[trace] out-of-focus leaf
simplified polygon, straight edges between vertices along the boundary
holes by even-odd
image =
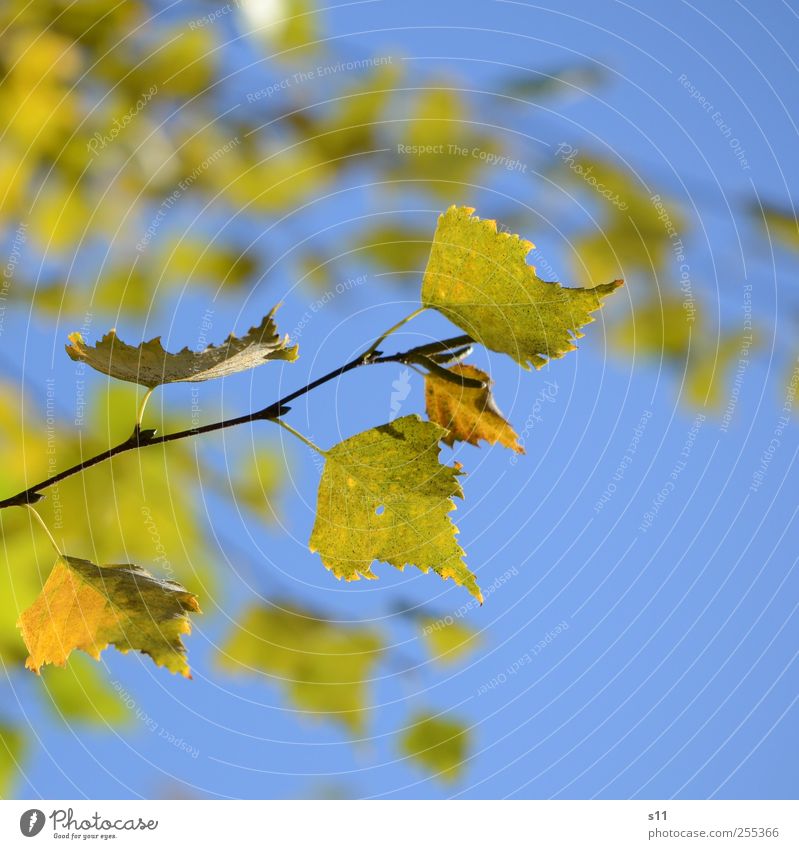
[[[375,151],[381,146],[378,140],[383,118],[388,108],[393,89],[401,72],[399,66],[387,64],[377,66],[359,78],[355,84],[339,92],[334,104],[326,106],[326,112],[320,117],[302,112],[291,116],[297,131],[319,147],[326,162]]]
[[[489,375],[476,367],[468,364],[458,364],[447,370],[456,375],[485,382],[485,389],[471,388],[446,379],[433,372],[425,374],[426,411],[430,420],[442,426],[447,432],[442,441],[451,447],[457,439],[477,446],[481,439],[491,444],[499,443],[518,453],[525,453],[518,441],[518,436],[498,410],[490,389],[491,381]]]
[[[103,650],[111,643],[120,651],[138,650],[150,656],[156,664],[187,677],[191,677],[181,636],[190,633],[191,625],[188,614],[200,612],[196,597],[175,582],[158,580],[142,569],[131,565],[100,566],[78,558],[63,556],[58,559],[37,600],[20,617],[19,627],[30,655],[25,665],[38,674],[44,664],[63,666],[73,650],[82,650],[97,660]]]
[[[240,506],[244,506],[258,516],[271,521],[277,521],[277,499],[285,480],[286,461],[276,447],[270,449],[260,448],[253,454],[249,454],[237,460],[230,474],[230,480],[226,481],[227,494]]]
[[[568,288],[541,280],[525,261],[533,244],[515,235],[498,232],[495,221],[472,217],[473,208],[452,206],[440,217],[422,287],[422,303],[438,310],[476,340],[492,350],[508,354],[524,368],[545,366],[547,359],[560,358],[576,347],[572,339],[582,337],[581,328],[594,320],[590,315],[602,306],[602,299],[622,285],[620,280],[590,288]]]
[[[583,65],[567,65],[548,71],[527,71],[516,75],[500,84],[499,89],[501,93],[534,101],[561,95],[580,94],[583,90],[594,89],[604,82],[605,76],[603,71],[597,64],[585,64]]]
[[[145,26],[128,45],[129,49],[104,58],[103,72],[119,79],[132,96],[155,88],[161,98],[187,99],[202,94],[214,81],[218,54],[215,49],[214,27],[181,27],[170,30],[162,26],[150,28]],[[135,63],[123,73],[122,64],[126,59]]]
[[[102,726],[120,724],[129,718],[129,713],[103,673],[87,657],[73,653],[65,667],[47,667],[40,672],[46,689],[46,697],[52,709],[70,723],[79,722],[89,722]]]
[[[478,648],[480,644],[480,638],[473,630],[454,618],[445,619],[429,617],[423,617],[420,621],[423,626],[422,633],[432,657],[443,665],[453,665],[458,663]]]
[[[425,573],[432,569],[443,579],[451,578],[482,602],[482,597],[474,575],[463,562],[464,553],[456,539],[456,529],[448,514],[455,508],[453,497],[463,497],[458,469],[439,463],[439,441],[446,432],[437,425],[410,415],[361,433],[342,442],[325,452],[325,465],[319,487],[316,519],[309,544],[311,551],[318,551],[324,565],[338,577],[347,580],[376,579],[371,567],[374,560],[384,561],[401,570],[411,564]]]
[[[159,259],[158,263],[164,278],[191,284],[201,281],[212,283],[216,288],[240,285],[254,274],[258,268],[258,258],[252,253],[238,250],[231,245],[217,244],[207,245],[182,239],[176,246],[168,245]]]
[[[260,671],[275,679],[284,689],[297,708],[313,716],[326,718],[341,724],[352,733],[359,733],[364,729],[369,707],[368,693],[370,681],[383,650],[382,640],[378,632],[370,627],[346,625],[322,619],[291,605],[271,607],[252,606],[239,620],[239,627],[225,645],[219,660],[225,668],[233,672]]]
[[[25,736],[21,729],[0,721],[0,798],[10,798],[11,790],[19,771],[19,766],[24,755],[25,745]]]
[[[682,235],[685,231],[685,219],[674,204],[645,190],[636,176],[604,160],[586,155],[578,150],[560,154],[567,166],[558,164],[558,177],[565,177],[586,194],[587,200],[601,204],[605,214],[599,226],[574,238],[574,273],[581,275],[587,273],[595,279],[628,275],[633,270],[645,273],[650,281],[665,273],[669,259],[678,257],[682,252]]]
[[[651,298],[634,305],[632,315],[627,319],[613,325],[610,335],[613,344],[626,354],[656,356],[671,359],[683,359],[687,356],[692,337],[695,345],[700,342],[694,325],[692,334],[692,320],[681,299],[673,296],[665,296],[661,298]]]
[[[723,404],[731,367],[741,356],[749,357],[757,344],[756,336],[752,335],[747,342],[740,333],[716,333],[706,326],[702,313],[694,301],[686,302],[677,297],[669,295],[658,299],[651,298],[636,305],[630,318],[612,327],[611,338],[614,344],[626,354],[636,358],[641,356],[667,362],[680,372],[684,372],[683,400],[693,406],[717,409]]]
[[[457,91],[457,84],[432,83],[421,91],[412,93],[402,98],[395,113],[402,118],[403,124],[399,126],[396,139],[396,155],[392,175],[402,185],[407,181],[420,182],[426,190],[451,200],[462,195],[474,180],[477,173],[486,163],[489,155],[497,162],[504,154],[493,137],[475,131],[472,115],[468,103]]]
[[[150,387],[177,382],[198,382],[226,376],[262,365],[271,360],[294,361],[297,357],[297,346],[288,347],[288,336],[280,337],[273,319],[276,307],[261,322],[240,339],[231,334],[221,345],[211,345],[199,351],[193,351],[187,347],[174,355],[164,351],[159,336],[134,348],[118,339],[113,329],[93,347],[89,347],[78,332],[69,335],[71,344],[65,348],[71,359],[87,363],[91,367],[112,377]]]
[[[761,211],[758,206],[757,211],[768,233],[776,238],[786,246],[794,250],[799,250],[799,222],[795,213],[772,206],[765,206]]]
[[[400,225],[386,225],[367,229],[358,239],[355,250],[382,270],[395,274],[421,275],[430,253],[431,243],[429,232],[425,229]]]
[[[417,762],[436,777],[447,783],[456,782],[462,773],[469,748],[469,730],[462,722],[427,713],[422,713],[415,716],[401,738],[401,748],[404,754]]]
[[[39,191],[28,218],[29,237],[41,250],[54,251],[66,251],[90,238],[90,233],[87,229],[87,223],[93,211],[89,200],[84,191],[84,183],[69,187],[58,174],[50,176],[43,188]]]
[[[320,148],[307,138],[299,143],[289,147],[276,142],[270,142],[261,150],[253,152],[251,160],[231,159],[225,163],[226,169],[210,168],[207,172],[215,186],[224,180],[227,169],[235,170],[235,174],[227,183],[218,186],[218,190],[223,190],[227,199],[236,206],[250,206],[253,213],[277,213],[284,210],[297,208],[304,200],[317,194],[329,183],[336,173],[336,167],[329,162]]]
[[[719,339],[699,336],[688,360],[684,388],[684,400],[694,406],[717,410],[722,407],[729,387],[729,379],[732,367],[738,360],[744,347],[741,335],[737,333],[723,334]],[[754,338],[747,350],[751,352],[755,343]]]

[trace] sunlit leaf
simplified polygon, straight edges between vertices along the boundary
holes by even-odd
[[[531,364],[540,369],[550,359],[558,358],[575,349],[574,339],[582,336],[581,328],[594,320],[590,315],[601,307],[603,298],[623,284],[620,280],[590,288],[568,288],[540,280],[525,260],[533,244],[517,236],[497,231],[496,222],[472,216],[474,209],[454,206],[440,216],[431,254],[422,284],[422,300],[425,306],[436,308],[475,339],[493,350],[508,354],[526,369]]]
[[[464,552],[456,541],[456,529],[448,515],[454,508],[453,497],[462,497],[458,469],[439,463],[439,441],[446,433],[441,427],[412,415],[363,432],[342,442],[325,452],[325,465],[318,493],[317,515],[310,541],[310,550],[319,552],[324,565],[338,577],[349,581],[361,578],[376,579],[371,567],[374,560],[384,561],[401,570],[410,564],[425,572],[432,570],[444,579],[451,578],[482,602],[482,597],[474,576],[463,561]]]
[[[131,565],[99,566],[82,559],[65,556],[58,559],[37,600],[20,616],[19,628],[30,655],[25,666],[38,673],[44,664],[64,665],[73,650],[82,650],[95,659],[111,644],[121,651],[137,650],[149,655],[157,665],[190,678],[182,635],[190,633],[191,625],[188,614],[200,612],[196,597],[174,582],[158,580],[142,569]]]

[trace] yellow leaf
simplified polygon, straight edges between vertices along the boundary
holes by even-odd
[[[540,369],[550,359],[559,358],[576,348],[572,339],[583,336],[580,328],[593,321],[591,313],[599,309],[603,298],[622,285],[621,279],[591,288],[565,288],[538,278],[533,267],[526,264],[526,257],[533,245],[515,235],[498,232],[496,222],[473,217],[471,207],[452,207],[440,216],[430,257],[422,284],[422,303],[438,310],[476,340],[492,350],[507,354],[525,368],[531,364]]]
[[[363,432],[342,442],[325,452],[326,461],[318,493],[317,515],[310,541],[310,551],[318,551],[324,565],[338,577],[349,581],[361,578],[376,579],[371,567],[373,560],[381,560],[401,570],[407,565],[415,566],[425,573],[431,569],[444,579],[451,578],[482,602],[482,597],[474,576],[463,561],[464,552],[455,539],[457,530],[448,515],[454,508],[453,496],[464,496],[458,480],[459,469],[439,463],[439,441],[446,432],[439,426],[411,415]]]
[[[276,307],[256,326],[240,339],[231,334],[220,346],[211,345],[200,351],[193,351],[187,347],[174,355],[165,351],[158,337],[134,347],[118,340],[115,330],[111,330],[93,347],[88,346],[80,333],[72,333],[69,337],[71,344],[65,348],[71,359],[85,362],[93,368],[112,377],[150,387],[177,382],[198,382],[226,376],[259,366],[270,360],[294,361],[297,357],[297,346],[288,347],[288,336],[280,337],[273,319]]]
[[[521,454],[525,451],[518,442],[518,436],[496,407],[490,388],[491,380],[485,372],[469,364],[459,364],[448,370],[455,374],[468,378],[483,381],[486,385],[481,389],[466,387],[454,381],[447,380],[434,373],[427,373],[425,377],[426,408],[429,419],[443,427],[449,432],[441,440],[451,447],[457,439],[477,446],[481,438],[491,444],[499,443]]]
[[[145,571],[132,565],[99,566],[78,558],[64,556],[58,559],[41,593],[32,606],[22,613],[18,625],[30,655],[25,665],[37,673],[47,663],[63,666],[73,650],[83,650],[96,660],[110,643],[124,653],[132,649],[148,654],[156,664],[191,678],[181,635],[190,633],[191,625],[187,613],[199,612],[199,605],[195,596],[174,582],[158,580]]]

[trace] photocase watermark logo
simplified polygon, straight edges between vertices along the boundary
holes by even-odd
[[[45,814],[40,809],[31,809],[24,812],[20,818],[20,830],[23,835],[27,837],[32,837],[38,835],[44,827],[46,820]]]
[[[401,371],[398,378],[391,384],[393,389],[390,399],[390,422],[397,418],[401,410],[403,402],[407,399],[411,391],[410,370],[406,368]]]
[[[117,837],[117,832],[143,831],[155,831],[159,825],[159,820],[145,820],[141,817],[124,819],[120,818],[113,820],[104,817],[96,811],[88,817],[81,819],[76,818],[73,808],[55,809],[47,816],[40,809],[31,809],[24,812],[20,818],[20,832],[27,837],[34,837],[42,831],[48,819],[51,819],[52,831],[54,838],[71,839],[111,839]]]

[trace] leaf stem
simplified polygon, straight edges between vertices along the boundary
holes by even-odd
[[[375,340],[368,350],[362,355],[365,359],[370,357],[377,350],[381,343],[393,333],[419,315],[427,309],[425,306],[421,306],[391,327]]]
[[[138,432],[141,428],[144,412],[147,404],[155,388],[155,387],[148,388],[143,397],[139,407],[134,428],[134,432]]]
[[[48,527],[39,513],[30,503],[24,505],[33,516],[34,516],[45,532],[49,540],[56,552],[59,558],[63,557],[63,555]]]
[[[286,422],[279,418],[274,418],[273,421],[290,433],[309,447],[321,455],[324,456],[326,452]]]
[[[256,421],[277,420],[289,410],[288,403],[307,394],[316,388],[339,377],[348,372],[364,366],[387,363],[406,363],[418,353],[438,352],[457,349],[470,339],[462,335],[438,342],[416,347],[404,352],[384,356],[362,355],[316,379],[279,400],[261,409],[240,416],[157,436],[153,430],[135,430],[128,439],[88,459],[82,461],[7,498],[0,501],[0,509],[15,506],[28,506],[42,498],[41,491],[61,481],[125,452],[193,437]]]

